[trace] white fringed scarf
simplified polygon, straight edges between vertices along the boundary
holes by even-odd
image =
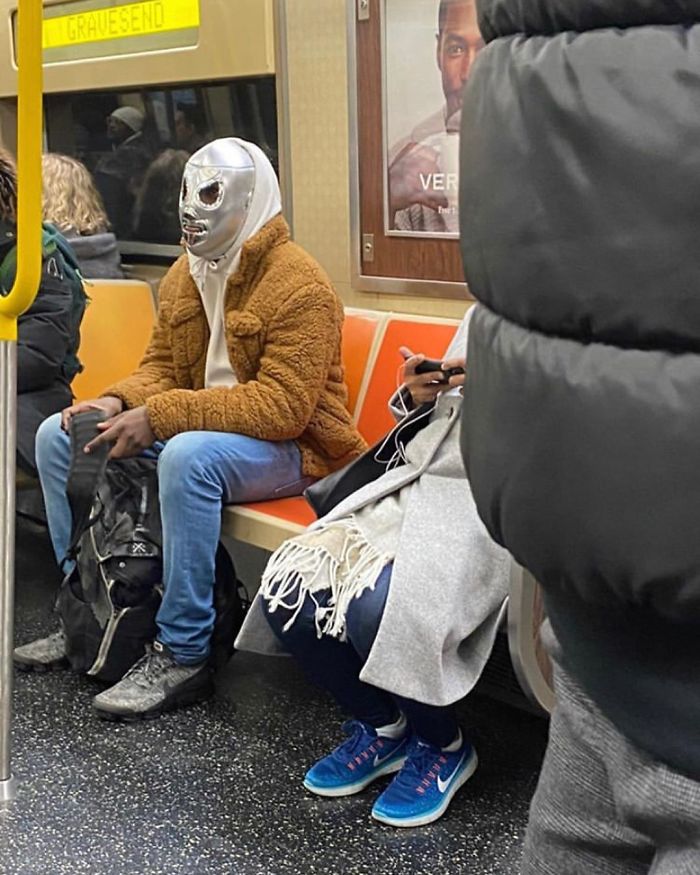
[[[326,635],[345,641],[345,619],[350,602],[368,589],[373,589],[383,569],[395,557],[395,545],[398,541],[402,513],[397,501],[387,501],[373,506],[372,531],[381,528],[381,549],[370,543],[357,518],[362,513],[316,527],[282,544],[272,556],[263,575],[260,593],[267,603],[267,611],[272,613],[281,607],[292,614],[284,627],[285,631],[293,625],[308,594],[316,604],[315,621],[318,638]],[[329,597],[323,607],[315,597],[316,593],[329,591]],[[377,515],[377,510],[383,503],[382,512]]]

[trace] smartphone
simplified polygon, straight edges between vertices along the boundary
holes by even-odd
[[[447,382],[452,377],[464,374],[465,372],[464,368],[460,367],[451,368],[446,370],[442,370],[442,362],[438,360],[433,360],[427,359],[416,366],[415,373],[420,374],[435,372],[442,372],[446,378],[439,382]]]

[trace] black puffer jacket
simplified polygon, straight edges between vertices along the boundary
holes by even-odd
[[[481,306],[471,322],[469,377],[463,423],[464,454],[476,502],[489,529],[545,586],[550,615],[570,668],[613,720],[639,745],[677,768],[700,776],[700,25],[700,0],[481,0],[479,21],[488,44],[471,74],[463,109],[462,172],[462,246],[467,279]]]
[[[80,367],[77,357],[79,342],[79,329],[84,307],[77,309],[72,283],[66,272],[65,264],[59,251],[44,256],[40,284],[37,295],[30,309],[18,318],[17,361],[17,464],[28,473],[35,476],[35,438],[38,427],[46,417],[61,410],[72,402],[71,382]],[[0,265],[16,244],[14,226],[0,222]],[[14,278],[14,270],[7,280],[7,291],[11,288]]]

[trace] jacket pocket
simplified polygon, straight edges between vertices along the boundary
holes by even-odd
[[[209,332],[204,312],[200,302],[196,301],[187,301],[174,306],[170,319],[171,348],[174,366],[179,373],[188,372],[202,364],[205,358],[208,342]]]
[[[259,369],[265,342],[264,324],[260,318],[251,312],[234,310],[227,313],[225,317],[226,339],[229,358],[239,380],[245,382],[254,378]]]

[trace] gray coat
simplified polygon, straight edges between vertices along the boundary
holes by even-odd
[[[509,554],[492,541],[478,517],[464,470],[459,447],[461,396],[448,395],[441,397],[430,424],[407,446],[408,463],[391,471],[354,493],[324,518],[324,523],[343,518],[399,490],[407,490],[403,504],[405,509],[387,602],[375,642],[361,673],[362,680],[401,696],[438,706],[450,704],[466,695],[477,681],[490,654],[507,597],[509,573]],[[268,654],[284,653],[263,615],[263,599],[257,595],[236,643],[238,648]],[[453,345],[462,351],[462,330]]]
[[[81,236],[75,235],[69,232],[65,235],[73,250],[77,259],[82,276],[88,279],[108,279],[123,278],[124,274],[121,267],[120,256],[115,235],[111,232],[105,232],[91,235]]]

